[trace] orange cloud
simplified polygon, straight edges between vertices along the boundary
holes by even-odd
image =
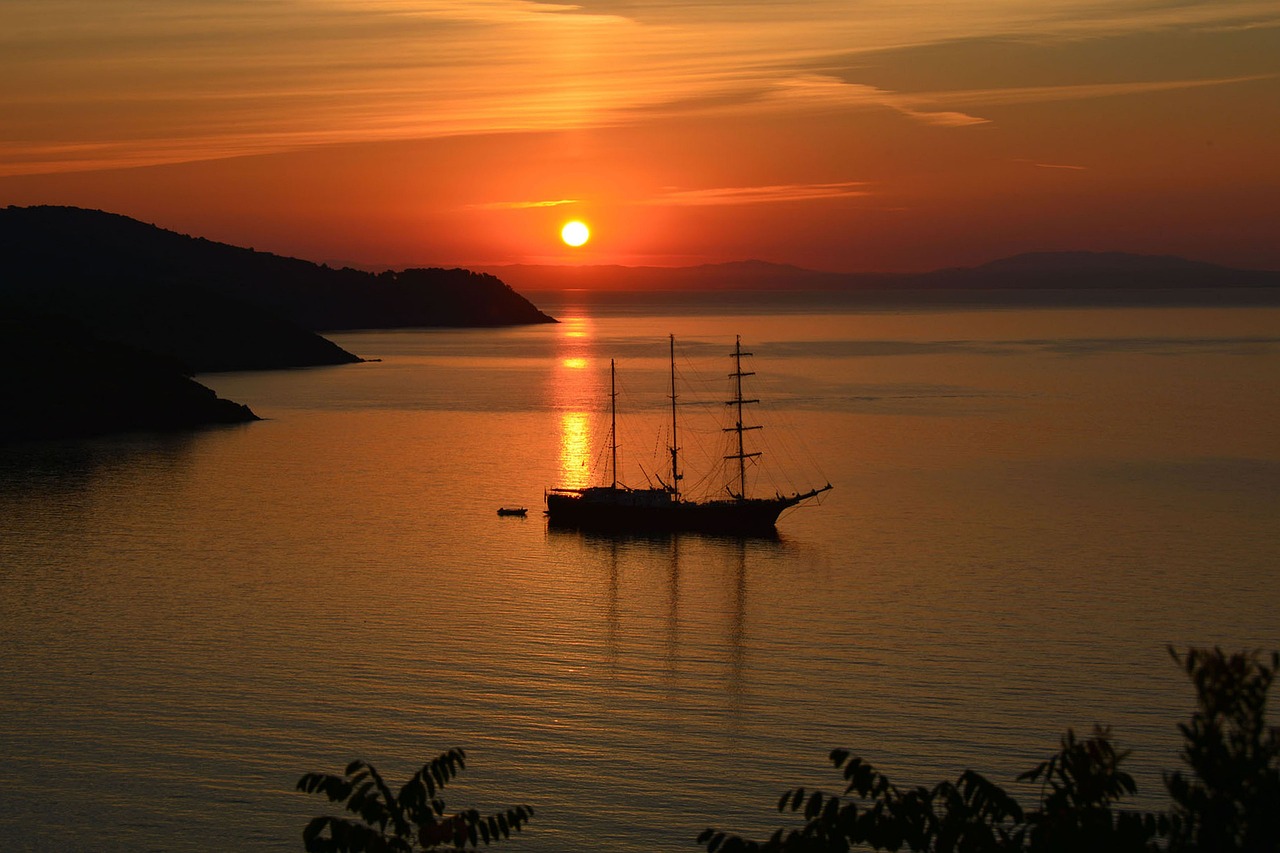
[[[1017,162],[1025,162],[1030,164],[1037,168],[1074,171],[1087,171],[1088,167],[1079,165],[1059,164],[1042,163],[1025,160],[1021,160]]]
[[[735,205],[857,197],[869,195],[863,182],[839,182],[837,183],[776,185],[762,186],[713,188],[696,190],[673,190],[651,201],[655,204],[682,206]]]
[[[1228,85],[1280,78],[1280,74],[1268,74],[1204,79],[1125,82],[1027,87],[1014,87],[936,92],[914,97],[922,100],[950,102],[975,106],[999,106],[1137,95],[1188,89]]]
[[[815,0],[735,6],[732,16],[702,4],[540,3],[512,0],[284,0],[268,4],[191,0],[139,5],[119,0],[5,0],[0,17],[0,79],[22,82],[0,92],[0,175],[134,166],[296,150],[316,145],[447,137],[454,135],[609,127],[670,115],[674,108],[704,114],[886,107],[925,124],[960,127],[989,121],[965,108],[1152,91],[1255,78],[1111,84],[910,94],[812,74],[839,58],[973,39],[999,38],[1063,40],[1176,27],[1243,29],[1280,25],[1274,0],[1238,0],[1164,7],[1122,0],[1102,8],[1082,0],[1049,0],[1034,4],[965,0],[934,8],[884,2],[856,15],[843,0]]]
[[[579,199],[560,199],[556,200],[526,201],[501,201],[467,205],[469,209],[490,210],[513,210],[547,208],[581,203]]]

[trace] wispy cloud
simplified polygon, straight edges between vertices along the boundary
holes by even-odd
[[[1248,77],[937,92],[899,92],[807,73],[835,57],[981,38],[1076,39],[1178,27],[1257,29],[1280,23],[1275,0],[1222,0],[1214,3],[1152,4],[1146,0],[1042,0],[958,0],[942,5],[883,0],[800,0],[790,3],[684,4],[644,0],[538,3],[521,0],[276,0],[270,3],[217,0],[6,0],[0,6],[0,79],[22,82],[0,93],[0,174],[122,166],[277,152],[312,145],[512,131],[543,131],[633,123],[681,109],[685,115],[729,111],[890,109],[925,124],[958,128],[987,122],[982,107],[1160,91],[1257,79]]]
[[[889,109],[926,124],[950,127],[960,127],[986,123],[988,119],[953,110],[939,109],[931,105],[932,98],[906,95],[872,86],[847,82],[828,75],[806,74],[780,80],[764,100],[782,108],[824,109],[828,110],[879,107]]]
[[[509,210],[548,208],[581,203],[579,199],[559,199],[557,200],[520,201],[500,201],[468,205],[468,209]]]
[[[1229,85],[1280,78],[1280,74],[1268,74],[1202,79],[1103,83],[1051,86],[994,88],[975,90],[960,90],[930,93],[912,96],[911,100],[927,102],[947,102],[969,106],[998,106],[1138,95],[1187,89]]]
[[[864,182],[832,182],[826,183],[794,184],[694,189],[669,188],[643,203],[648,205],[687,206],[738,205],[861,197],[871,194]],[[468,209],[503,210],[520,210],[546,208],[582,203],[579,198],[550,200],[496,201],[468,205]]]
[[[687,190],[673,189],[651,200],[652,204],[684,206],[733,205],[820,200],[866,196],[870,194],[864,182],[838,182],[833,183],[797,184],[739,187],[728,187]]]
[[[1056,170],[1077,171],[1087,171],[1088,167],[1080,165],[1062,164],[1044,163],[1026,159],[1017,159],[1015,162],[1025,163],[1037,168]]]
[[[1186,89],[1230,85],[1278,78],[1278,74],[1212,78],[1060,85],[1056,86],[1006,87],[904,93],[845,81],[829,75],[807,74],[781,80],[759,101],[792,108],[852,108],[881,107],[893,110],[923,123],[951,127],[961,127],[989,123],[989,118],[946,107],[959,106],[974,108],[1139,95]]]

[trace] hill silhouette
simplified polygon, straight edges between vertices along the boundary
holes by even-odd
[[[167,430],[258,420],[248,407],[217,397],[214,392],[185,375],[180,365],[126,345],[100,340],[72,321],[32,313],[10,306],[0,314],[0,395],[6,414],[0,421],[0,443],[16,440],[73,438],[136,430]]]
[[[189,379],[196,372],[271,369],[351,363],[361,360],[315,332],[319,330],[421,326],[491,326],[555,322],[496,278],[463,270],[410,270],[377,274],[329,267],[175,233],[119,215],[76,207],[0,208],[0,313],[10,319],[0,326],[0,389],[12,405],[25,408],[24,425],[0,434],[70,435],[254,418],[248,410],[225,401],[205,406],[199,400],[216,395]]]
[[[115,214],[77,208],[43,206],[0,210],[0,241],[6,277],[47,286],[72,282],[119,287],[142,285],[217,295],[266,310],[277,317],[311,331],[412,327],[480,327],[555,322],[494,276],[458,269],[414,269],[376,274],[348,268],[340,269],[180,234]]]

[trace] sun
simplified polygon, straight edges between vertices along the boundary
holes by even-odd
[[[583,245],[588,241],[590,234],[588,227],[582,222],[577,220],[566,223],[561,230],[561,237],[564,243],[573,247],[578,247]]]

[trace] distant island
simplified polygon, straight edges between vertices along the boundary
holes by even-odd
[[[1163,294],[1173,301],[1280,302],[1280,271],[1242,270],[1170,256],[1157,256],[1112,252],[1037,252],[1017,255],[970,268],[950,268],[921,273],[832,273],[761,261],[748,261],[680,267],[590,265],[574,266],[513,265],[485,268],[524,292],[532,293],[571,290],[619,291],[817,291],[875,295],[917,294],[922,301],[950,300],[949,294],[978,291],[1000,291],[1003,298],[1043,298],[1047,291],[1079,291],[1076,300],[1104,299],[1104,292],[1147,292],[1142,301],[1158,301]]]
[[[272,369],[353,363],[362,360],[319,335],[319,331],[412,327],[489,327],[556,322],[494,276],[460,269],[417,269],[377,273],[340,269],[179,234],[115,214],[81,208],[44,206],[0,209],[0,381],[6,408],[20,413],[0,424],[0,440],[93,435],[133,429],[168,429],[257,419],[247,407],[221,399],[189,377],[200,372]]]

